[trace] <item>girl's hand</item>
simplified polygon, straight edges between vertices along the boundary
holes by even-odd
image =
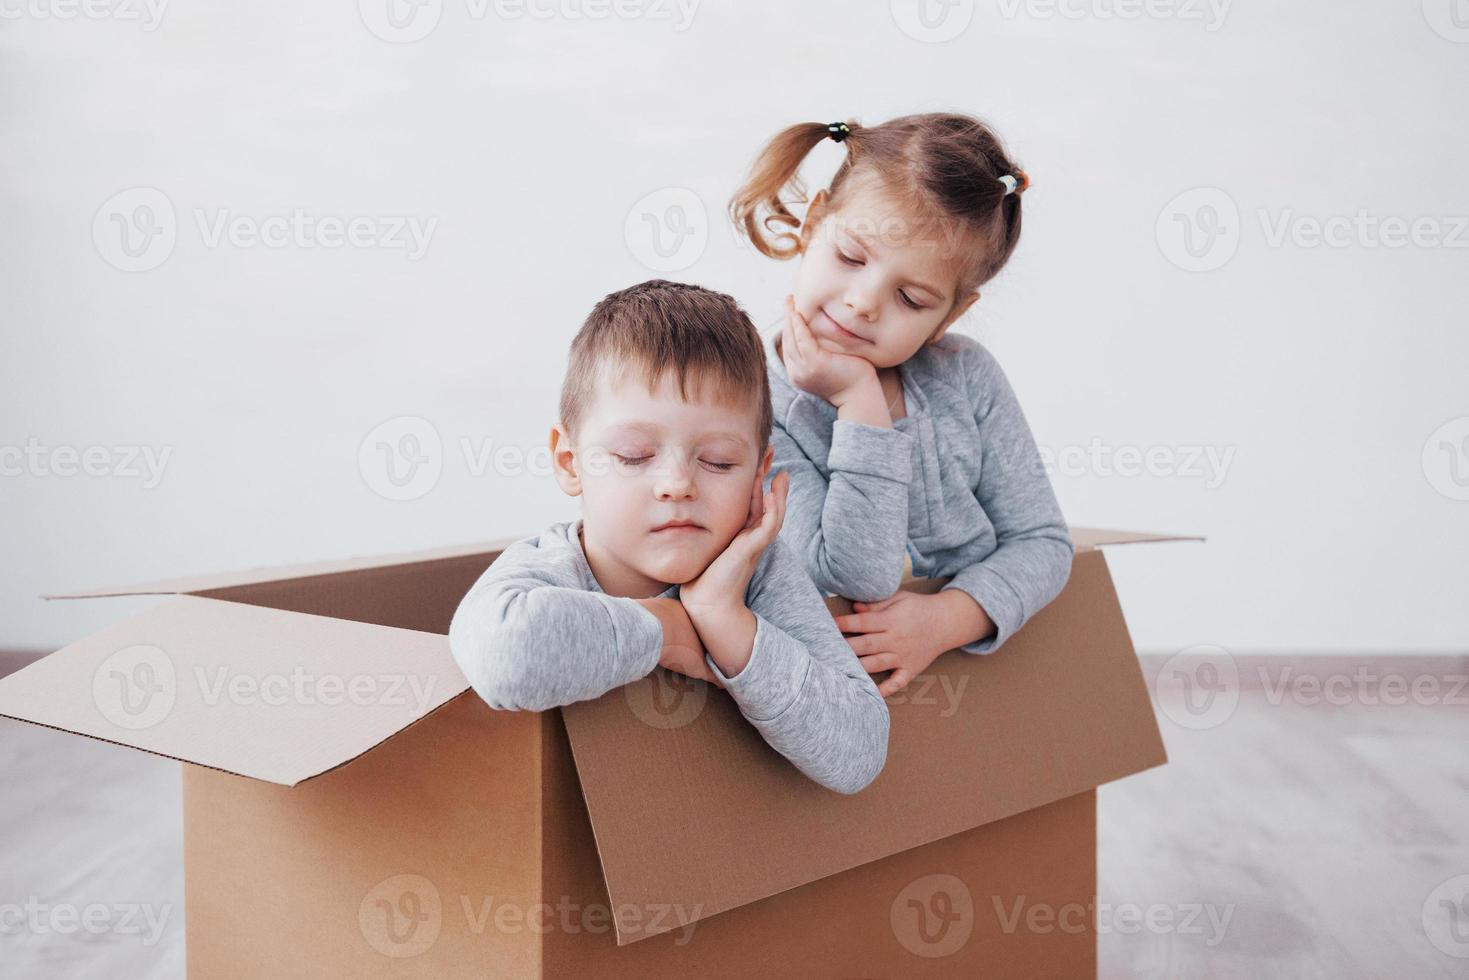
[[[745,594],[757,563],[765,550],[775,539],[783,522],[790,475],[783,470],[774,477],[770,493],[761,494],[761,479],[756,481],[745,526],[700,576],[680,587],[680,600],[696,626],[702,616],[716,616],[745,608]]]
[[[874,365],[862,357],[844,353],[827,346],[814,333],[807,322],[796,309],[793,297],[788,295],[786,299],[787,323],[782,333],[781,356],[788,376],[793,386],[800,390],[820,397],[838,407],[854,392],[868,386],[881,390]]]
[[[878,686],[879,693],[886,698],[902,690],[942,653],[978,639],[992,628],[988,618],[973,599],[957,590],[928,594],[900,591],[891,597],[876,603],[854,603],[852,615],[835,617],[836,626],[844,633],[858,634],[847,639],[865,670],[870,674],[891,670],[892,674]],[[984,622],[976,633],[975,625],[980,616]]]

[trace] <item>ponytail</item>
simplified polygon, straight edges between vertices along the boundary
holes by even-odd
[[[762,254],[775,259],[788,259],[800,253],[798,230],[802,222],[786,206],[790,203],[805,203],[807,199],[804,187],[798,177],[799,168],[814,147],[829,137],[841,142],[852,139],[858,128],[855,123],[801,123],[789,127],[776,134],[759,153],[745,181],[730,202],[730,214],[736,226]]]

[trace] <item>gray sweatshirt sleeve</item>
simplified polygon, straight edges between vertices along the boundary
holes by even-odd
[[[757,629],[750,661],[735,677],[727,677],[707,654],[706,663],[721,680],[741,712],[771,745],[811,779],[838,793],[853,794],[864,788],[881,772],[886,760],[890,722],[888,707],[835,624],[823,598],[789,547],[779,537],[763,555],[747,594],[747,604],[756,617]]]
[[[547,556],[531,541],[512,544],[478,579],[456,609],[449,628],[450,652],[478,695],[495,709],[539,711],[592,698],[649,674],[658,663],[662,647],[662,628],[656,616],[631,599],[613,597],[583,588],[567,555]]]
[[[960,647],[965,652],[980,654],[998,649],[1028,619],[1058,595],[1069,578],[1073,554],[1073,544],[1029,426],[1009,382],[993,355],[979,344],[967,346],[965,367],[979,431],[982,456],[977,499],[996,530],[997,548],[983,560],[961,569],[944,588],[959,588],[976,600],[996,624],[996,632],[988,638]]]
[[[778,411],[771,437],[775,452],[771,474],[783,470],[790,473],[786,515],[780,536],[795,550],[817,587],[856,601],[879,601],[895,594],[902,578],[909,520],[908,508],[913,440],[907,433],[839,419],[832,423],[800,402],[817,396],[796,392],[785,378],[772,371],[772,390],[780,389],[785,397],[776,399],[776,407],[787,406],[787,412]],[[800,448],[804,428],[816,425],[831,425],[831,443],[827,461],[828,478]]]

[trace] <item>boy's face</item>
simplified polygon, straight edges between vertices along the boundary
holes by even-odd
[[[939,338],[977,297],[977,293],[958,294],[955,287],[956,250],[964,246],[955,224],[934,219],[917,223],[870,179],[847,188],[841,208],[833,210],[824,190],[813,199],[803,237],[803,249],[794,296],[797,311],[806,319],[815,335],[840,352],[860,356],[880,368],[893,367],[909,359],[927,341]]]
[[[574,441],[560,424],[552,430],[551,450],[556,478],[565,493],[582,496],[583,548],[601,587],[610,595],[647,597],[697,578],[741,530],[759,503],[764,476],[770,467],[773,449],[759,456],[754,397],[742,406],[724,405],[702,395],[691,378],[688,403],[680,397],[676,377],[667,372],[651,392],[638,378],[617,379],[604,372],[591,405],[583,412]]]

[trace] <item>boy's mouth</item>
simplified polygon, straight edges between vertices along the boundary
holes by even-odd
[[[702,527],[691,521],[685,520],[673,520],[657,526],[653,529],[653,533],[666,532],[701,531]]]

